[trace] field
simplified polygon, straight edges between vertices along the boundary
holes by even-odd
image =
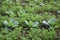
[[[0,40],[60,40],[60,0],[0,0]]]

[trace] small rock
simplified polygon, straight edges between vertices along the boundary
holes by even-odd
[[[50,26],[47,21],[42,21],[42,27],[40,28],[48,29]]]
[[[42,24],[47,25],[49,25],[47,21],[42,21]]]
[[[59,10],[56,12],[60,14],[60,10]]]
[[[33,5],[33,4],[29,4],[31,8]]]
[[[40,6],[42,6],[46,4],[40,3]]]
[[[4,20],[3,22],[4,26],[7,26],[8,24],[7,20]]]
[[[12,19],[8,22],[10,22],[14,25],[12,26],[18,26],[19,23],[17,23],[19,22]]]
[[[48,20],[48,23],[51,24],[55,24],[57,20],[56,18],[52,18]]]
[[[35,27],[39,25],[39,22],[34,22],[33,26],[31,27]]]

